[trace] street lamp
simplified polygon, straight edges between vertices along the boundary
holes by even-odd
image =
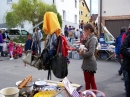
[[[92,0],[90,0],[90,19],[92,15]]]

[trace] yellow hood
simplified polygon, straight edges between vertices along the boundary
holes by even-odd
[[[43,22],[43,28],[42,28],[46,35],[47,34],[53,34],[55,32],[57,36],[60,34],[61,30],[59,22],[57,16],[54,12],[46,12],[43,19],[45,20],[43,20],[44,24]]]

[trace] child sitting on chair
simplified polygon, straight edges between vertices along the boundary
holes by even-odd
[[[19,43],[18,45],[17,43],[16,48],[13,52],[13,55],[16,60],[17,58],[22,56],[22,48]]]

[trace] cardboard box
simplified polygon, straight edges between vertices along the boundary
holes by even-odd
[[[72,51],[68,51],[68,58],[72,58]]]

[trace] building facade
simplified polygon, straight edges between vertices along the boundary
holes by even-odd
[[[99,19],[99,23],[101,23],[106,26],[111,33],[112,33],[114,37],[118,36],[120,32],[120,28],[124,26],[127,27],[128,27],[128,26],[130,23],[130,10],[129,12],[130,6],[130,0],[112,0],[110,3],[110,0],[98,0],[99,10],[98,9],[99,13],[98,11]],[[101,22],[100,21],[101,19]]]
[[[72,26],[76,28],[79,28],[79,5],[78,7],[79,3],[77,0],[41,0],[44,2],[48,4],[55,4],[57,8],[58,11],[62,17],[63,22],[62,27],[62,32],[64,32],[64,30],[63,30],[65,25]],[[0,4],[0,13],[1,11],[0,18],[0,28],[2,27],[6,27],[4,19],[4,15],[5,16],[7,11],[10,10],[12,2],[16,2],[15,3],[19,1],[17,0],[3,0]],[[32,27],[32,25],[27,22],[26,22],[23,27],[25,30],[30,31],[30,30]]]
[[[79,22],[83,21],[85,23],[89,22],[90,16],[90,11],[85,0],[79,0]]]
[[[70,26],[72,26],[76,28],[77,30],[79,27],[79,4],[78,0],[55,0],[55,2],[58,12],[61,14],[63,22],[62,27],[62,31],[65,31],[63,30],[65,25]]]

